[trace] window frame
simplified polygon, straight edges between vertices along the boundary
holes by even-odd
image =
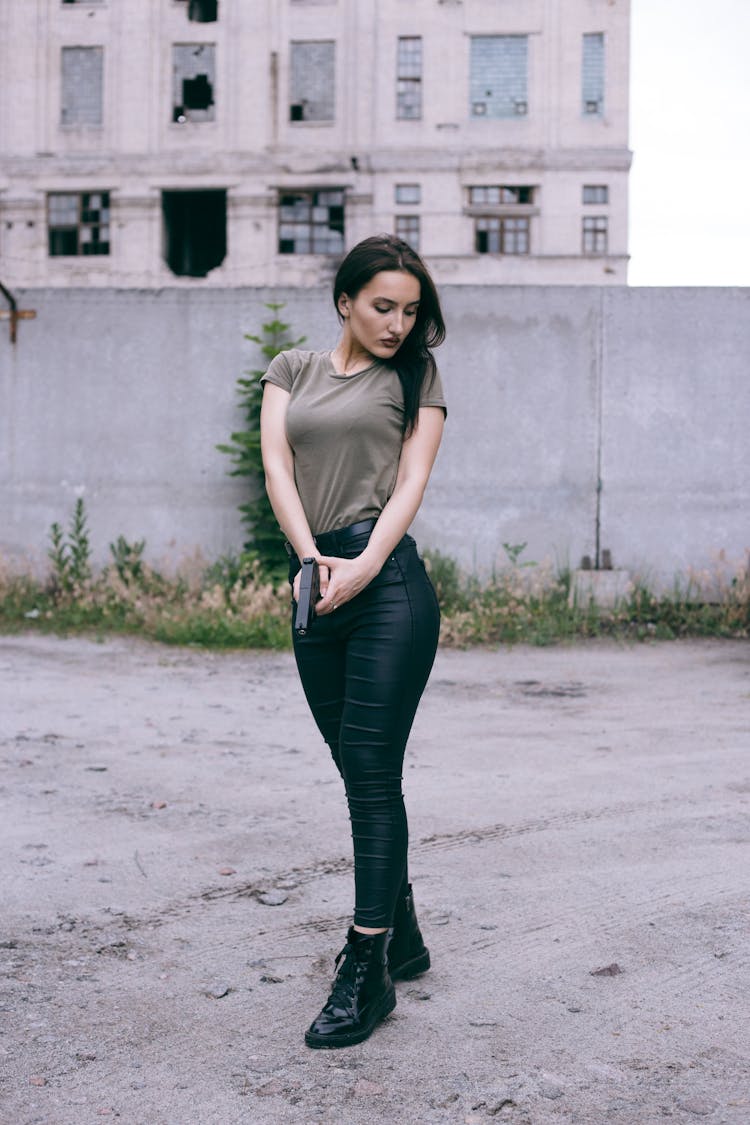
[[[606,66],[607,38],[604,31],[598,32],[584,32],[582,37],[581,54],[581,116],[585,118],[603,119],[605,113],[606,93]],[[595,42],[600,45],[601,79],[601,87],[597,91],[597,97],[588,97],[587,83],[588,77],[586,69],[587,41],[591,43]]]
[[[531,254],[531,215],[485,214],[476,216],[474,220],[474,253],[479,255],[525,257]],[[486,248],[480,248],[480,237],[482,235],[497,235],[496,239],[485,238]],[[523,248],[518,249],[519,235],[523,236],[521,240]],[[496,241],[496,249],[488,244]]]
[[[421,204],[421,183],[396,183],[394,186],[394,201],[395,205],[402,205],[413,206]]]
[[[603,215],[591,216],[586,215],[582,220],[582,256],[589,257],[602,257],[609,255],[609,227],[608,216]],[[603,241],[603,247],[599,244]]]
[[[290,39],[288,46],[289,54],[288,102],[288,123],[296,127],[302,125],[333,125],[336,121],[336,76],[338,39],[328,38]],[[325,45],[331,48],[331,64],[330,89],[332,94],[330,109],[330,116],[305,116],[305,106],[311,104],[309,99],[303,95],[296,100],[297,94],[295,87],[295,65],[293,59],[296,51],[313,45],[318,46]]]
[[[219,52],[216,41],[190,41],[180,40],[171,42],[172,90],[171,124],[181,127],[189,124],[196,125],[212,125],[218,121],[216,94]],[[185,106],[184,102],[177,102],[177,96],[182,97],[184,90],[184,81],[195,82],[200,75],[196,73],[190,78],[183,77],[179,80],[183,85],[177,91],[177,51],[194,48],[209,49],[212,66],[206,68],[210,86],[211,100],[207,106],[200,108]]]
[[[346,189],[342,186],[326,186],[317,188],[299,187],[277,188],[277,206],[278,212],[277,235],[277,254],[284,257],[303,256],[317,256],[334,257],[344,253],[346,221]],[[282,237],[283,227],[301,228],[307,227],[309,234],[307,240],[312,248],[303,250],[291,249],[283,249],[283,244],[296,241],[295,237]],[[330,234],[335,233],[340,235],[340,245],[323,250],[314,248],[316,229],[324,229]],[[309,218],[301,219],[283,215],[281,208],[294,206],[294,202],[305,197],[309,197]],[[325,222],[320,218],[316,221],[313,211],[327,207],[329,216]],[[320,201],[325,195],[340,195],[340,203]],[[340,211],[340,215],[331,216],[333,209]],[[331,219],[335,219],[335,226]]]
[[[421,231],[421,219],[420,215],[410,214],[397,214],[394,218],[394,232],[396,236],[405,242],[416,252],[420,253]],[[411,226],[411,231],[402,229],[405,226]]]
[[[507,121],[525,118],[529,115],[529,80],[531,37],[528,32],[494,33],[482,33],[469,35],[469,120]],[[484,97],[476,97],[476,91],[486,87],[475,74],[475,52],[479,52],[481,40],[496,42],[496,46],[492,63],[496,73],[505,69],[499,60],[504,51],[510,52],[511,41],[523,42],[523,86],[516,92],[509,92],[506,99],[495,98],[491,91],[486,91]],[[497,112],[487,112],[494,108]]]
[[[396,120],[405,121],[423,120],[423,89],[424,59],[423,36],[397,36],[396,59]],[[409,54],[402,55],[402,44],[419,44],[417,64],[409,61]],[[418,70],[418,73],[408,73],[410,69]],[[409,112],[409,108],[414,108],[415,112]]]
[[[584,184],[582,187],[582,205],[587,206],[595,205],[598,206],[605,206],[609,205],[609,185],[605,184]],[[589,198],[586,197],[588,192]]]
[[[489,185],[468,185],[468,207],[473,209],[482,208],[510,208],[533,207],[536,185],[487,184]],[[528,198],[521,198],[523,192]]]
[[[111,189],[104,189],[95,191],[49,191],[46,196],[47,258],[56,258],[107,257],[111,255]],[[76,198],[77,204],[77,217],[75,222],[52,224],[53,199]],[[52,247],[52,240],[54,233],[59,235],[64,232],[75,232],[76,250],[71,252],[53,252]],[[86,213],[94,211],[98,214],[106,211],[106,218],[95,220],[85,218]],[[90,198],[99,196],[102,201],[98,209],[90,206]],[[96,231],[96,236],[90,239],[82,237],[82,231]],[[88,245],[107,248],[90,251],[81,248]],[[108,237],[100,242],[99,237],[102,229],[106,229]],[[89,200],[88,207],[83,201]]]
[[[65,131],[78,130],[100,130],[104,129],[105,113],[105,45],[100,43],[89,44],[71,43],[63,43],[60,48],[59,60],[60,64],[60,86],[59,123],[60,129]],[[100,60],[99,73],[99,116],[97,121],[65,120],[65,113],[69,111],[70,106],[66,105],[66,72],[65,61],[66,53],[75,51],[92,53],[96,52]]]

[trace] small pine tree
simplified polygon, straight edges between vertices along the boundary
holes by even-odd
[[[246,428],[233,432],[230,436],[230,443],[220,444],[216,449],[231,456],[234,466],[229,475],[248,477],[254,495],[239,508],[250,537],[243,545],[244,550],[258,559],[265,570],[272,572],[279,570],[280,556],[280,530],[266,493],[260,441],[260,415],[263,390],[260,380],[271,360],[281,352],[301,345],[307,338],[289,339],[290,325],[280,320],[278,314],[285,304],[270,302],[264,306],[272,312],[272,319],[261,326],[262,335],[245,334],[245,338],[258,345],[267,362],[265,368],[252,370],[237,379],[237,390]]]

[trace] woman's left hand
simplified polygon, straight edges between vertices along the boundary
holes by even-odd
[[[329,578],[327,591],[321,600],[316,603],[315,614],[324,615],[331,612],[352,599],[365,588],[378,572],[371,564],[360,556],[353,559],[349,559],[332,556],[319,556],[318,563],[329,568]]]

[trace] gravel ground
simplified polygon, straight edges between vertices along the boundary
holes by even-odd
[[[739,641],[441,652],[414,729],[405,771],[415,897],[434,965],[429,975],[397,985],[398,1007],[366,1043],[343,1051],[310,1051],[301,1036],[323,1001],[352,907],[350,844],[341,784],[306,709],[290,655],[166,648],[130,639],[64,639],[29,635],[0,638],[0,760],[2,767],[0,1121],[5,1125],[83,1125],[110,1117],[141,1125],[288,1125],[555,1123],[750,1122],[749,890],[750,852],[750,649]]]

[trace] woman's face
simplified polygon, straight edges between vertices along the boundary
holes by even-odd
[[[345,319],[352,342],[376,358],[389,359],[393,357],[415,324],[422,289],[417,278],[408,272],[396,270],[380,271],[352,300],[344,293],[339,300],[339,309]]]

